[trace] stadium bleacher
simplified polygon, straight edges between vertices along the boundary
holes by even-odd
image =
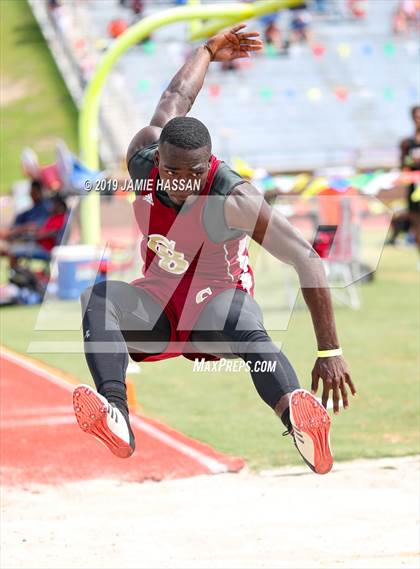
[[[198,117],[208,126],[213,138],[215,153],[227,161],[238,155],[255,167],[262,167],[274,172],[310,170],[338,166],[361,168],[393,167],[398,164],[397,143],[411,129],[408,109],[418,101],[418,45],[414,38],[392,37],[392,15],[399,0],[368,0],[366,19],[346,17],[344,0],[329,0],[330,12],[322,16],[313,13],[312,29],[315,45],[321,45],[325,53],[317,58],[308,44],[293,45],[286,56],[264,54],[254,58],[251,63],[235,71],[223,72],[218,64],[212,66],[203,88],[190,115]],[[131,102],[122,119],[117,120],[120,158],[134,132],[148,123],[162,91],[181,64],[189,46],[179,38],[187,38],[187,23],[179,23],[157,30],[153,35],[153,48],[146,51],[140,46],[134,47],[121,58],[108,82],[119,81],[119,90],[125,91]],[[129,8],[124,8],[115,0],[104,3],[86,2],[87,15],[95,37],[108,38],[108,23],[115,18],[126,18],[130,24],[133,16]],[[174,2],[145,2],[145,16],[164,7],[173,7]],[[287,32],[290,14],[284,10],[278,17],[278,23],[283,32]],[[118,102],[114,98],[108,98],[107,115]],[[260,20],[249,22],[250,27],[264,29]]]

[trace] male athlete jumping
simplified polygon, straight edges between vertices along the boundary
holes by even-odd
[[[142,237],[143,277],[131,283],[109,280],[88,288],[82,296],[83,324],[86,359],[98,391],[82,385],[75,389],[73,398],[75,413],[80,427],[100,440],[117,456],[124,458],[134,453],[135,441],[129,422],[125,378],[129,355],[136,361],[152,361],[182,355],[190,359],[240,358],[246,363],[258,393],[282,420],[304,460],[317,473],[324,474],[333,467],[329,442],[330,417],[325,410],[331,390],[334,412],[338,414],[341,397],[344,409],[348,407],[348,387],[354,396],[355,390],[340,348],[335,326],[332,304],[322,262],[308,242],[284,217],[270,207],[256,189],[212,154],[210,133],[202,122],[187,116],[201,88],[211,60],[221,62],[246,57],[263,47],[258,33],[244,31],[244,25],[238,25],[211,38],[191,54],[163,93],[149,125],[139,131],[130,144],[127,155],[128,169],[136,191],[134,211]],[[248,235],[278,259],[294,266],[298,274],[304,298],[310,310],[318,346],[318,355],[312,373],[311,393],[300,388],[296,373],[286,357],[272,341],[264,327],[261,310],[253,298],[253,274],[248,262],[247,247]],[[322,406],[315,397],[320,377],[323,381]]]

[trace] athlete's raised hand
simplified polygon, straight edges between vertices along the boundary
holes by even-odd
[[[334,413],[339,413],[339,408],[340,394],[343,404],[344,410],[349,406],[348,397],[347,384],[352,395],[356,395],[356,389],[350,376],[346,361],[342,356],[335,356],[324,358],[318,358],[312,371],[312,380],[311,389],[312,393],[316,394],[320,377],[323,381],[322,404],[326,409],[330,392],[332,389],[333,401],[333,407]]]
[[[259,32],[241,32],[246,26],[246,24],[240,24],[234,26],[228,30],[219,33],[211,37],[206,43],[213,55],[211,61],[228,61],[240,58],[245,58],[250,57],[250,52],[260,51],[263,47],[263,42],[259,39]]]

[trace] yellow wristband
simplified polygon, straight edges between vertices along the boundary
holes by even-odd
[[[320,358],[330,357],[342,355],[343,353],[342,348],[336,348],[338,349],[324,350],[318,350],[316,355]]]

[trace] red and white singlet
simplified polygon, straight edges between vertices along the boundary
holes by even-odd
[[[176,356],[185,353],[180,345],[186,346],[193,327],[203,309],[211,299],[226,289],[239,288],[252,295],[254,287],[253,273],[248,261],[247,234],[236,231],[233,238],[217,242],[211,239],[203,221],[206,205],[212,197],[213,185],[217,183],[217,171],[222,164],[228,175],[235,176],[234,183],[220,183],[228,188],[227,195],[234,186],[241,182],[241,178],[213,156],[205,186],[195,202],[179,211],[162,202],[157,189],[158,170],[149,159],[157,145],[145,148],[149,155],[142,154],[130,162],[129,169],[133,180],[146,177],[151,179],[153,183],[143,184],[133,204],[135,216],[141,235],[141,255],[143,262],[143,277],[135,280],[131,284],[142,288],[161,305],[171,324],[171,343],[176,342],[176,350],[170,345],[164,354],[137,358],[146,361],[152,361]],[[219,194],[215,199],[225,199]]]

